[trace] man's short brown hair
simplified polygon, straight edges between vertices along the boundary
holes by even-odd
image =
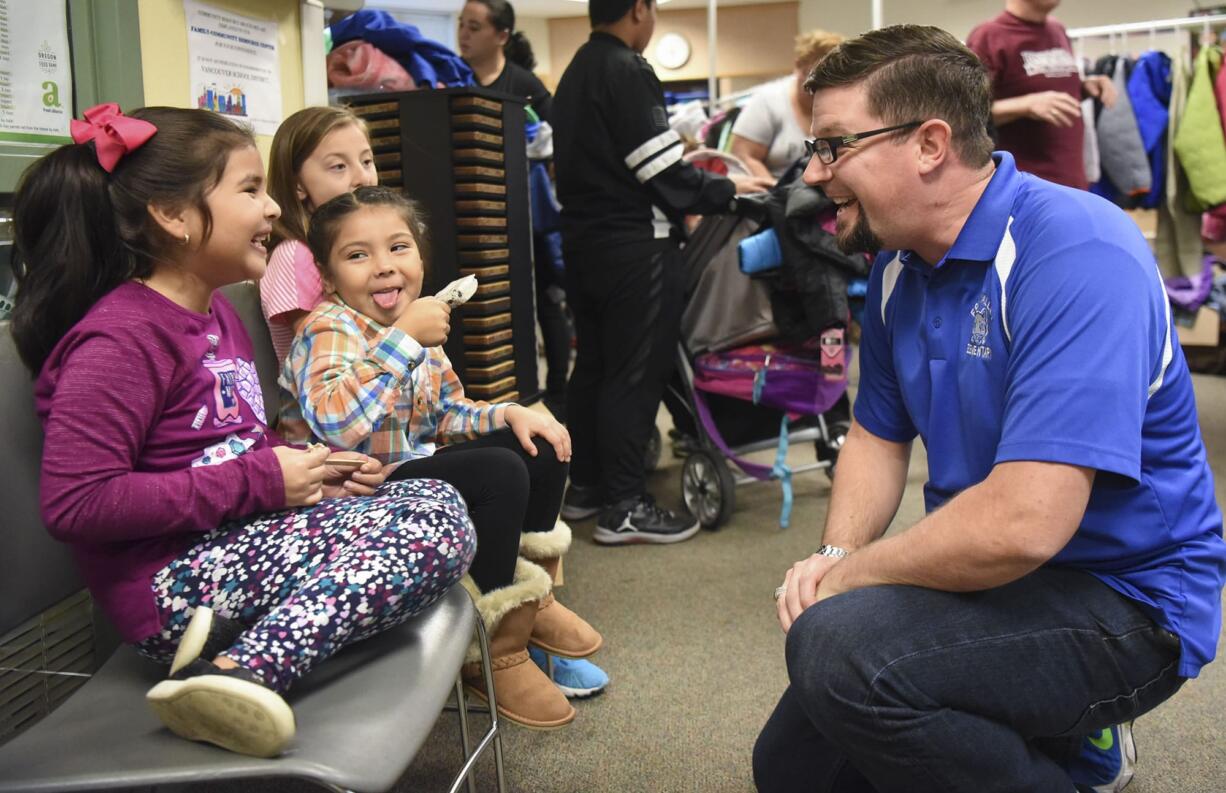
[[[803,86],[810,92],[864,83],[869,110],[889,125],[936,119],[944,120],[952,128],[952,145],[962,161],[972,167],[986,165],[994,146],[988,131],[991,108],[990,78],[977,56],[946,31],[931,26],[897,25],[866,33],[842,43],[816,64]]]

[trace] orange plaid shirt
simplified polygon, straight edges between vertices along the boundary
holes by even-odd
[[[300,442],[314,440],[373,456],[385,464],[432,455],[436,447],[474,438],[501,429],[503,409],[511,403],[491,403],[468,399],[442,347],[424,347],[397,327],[387,327],[344,305],[326,298],[307,318],[301,332],[295,338],[279,379],[283,400],[278,431],[285,439]]]

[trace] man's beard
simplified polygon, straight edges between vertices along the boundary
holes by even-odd
[[[866,253],[874,257],[885,245],[872,229],[861,205],[856,206],[857,218],[851,229],[845,233],[841,232],[836,234],[836,242],[840,250],[845,254]]]

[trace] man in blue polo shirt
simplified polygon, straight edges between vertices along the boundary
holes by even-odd
[[[1082,737],[1130,720],[1161,703],[1213,658],[1220,629],[1226,546],[1198,425],[1192,387],[1153,256],[1131,219],[1099,198],[1019,173],[1010,154],[990,151],[988,78],[976,57],[947,33],[931,27],[895,26],[846,42],[817,65],[806,86],[815,92],[812,158],[805,176],[838,203],[838,236],[848,249],[878,249],[863,324],[860,386],[818,553],[788,569],[778,600],[791,683],[754,747],[754,778],[761,791],[1026,791],[1116,790],[1127,780],[1091,788],[1069,774]],[[907,530],[883,539],[904,491],[912,441],[918,434],[928,452],[927,517]]]

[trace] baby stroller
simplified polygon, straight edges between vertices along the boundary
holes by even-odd
[[[789,525],[793,475],[821,469],[832,479],[850,419],[846,394],[848,361],[844,337],[847,313],[847,281],[867,274],[867,258],[839,253],[828,230],[819,229],[820,212],[794,197],[802,192],[829,203],[820,192],[785,177],[774,191],[755,203],[740,201],[738,214],[706,217],[695,230],[685,250],[687,293],[677,371],[665,398],[678,430],[673,452],[684,459],[680,486],[684,503],[706,529],[717,530],[734,511],[736,485],[771,479],[779,479],[783,493],[780,527]],[[768,226],[777,230],[776,242],[798,224],[809,238],[809,255],[791,250],[792,260],[805,259],[801,267],[821,271],[839,298],[815,312],[797,307],[796,282],[805,280],[806,274],[760,279],[746,275],[752,246],[761,240],[753,235]],[[792,443],[814,443],[815,461],[791,468],[785,459]],[[775,448],[774,464],[766,465],[745,459],[746,454]],[[810,255],[816,245],[838,258]],[[827,324],[833,311],[843,320]]]

